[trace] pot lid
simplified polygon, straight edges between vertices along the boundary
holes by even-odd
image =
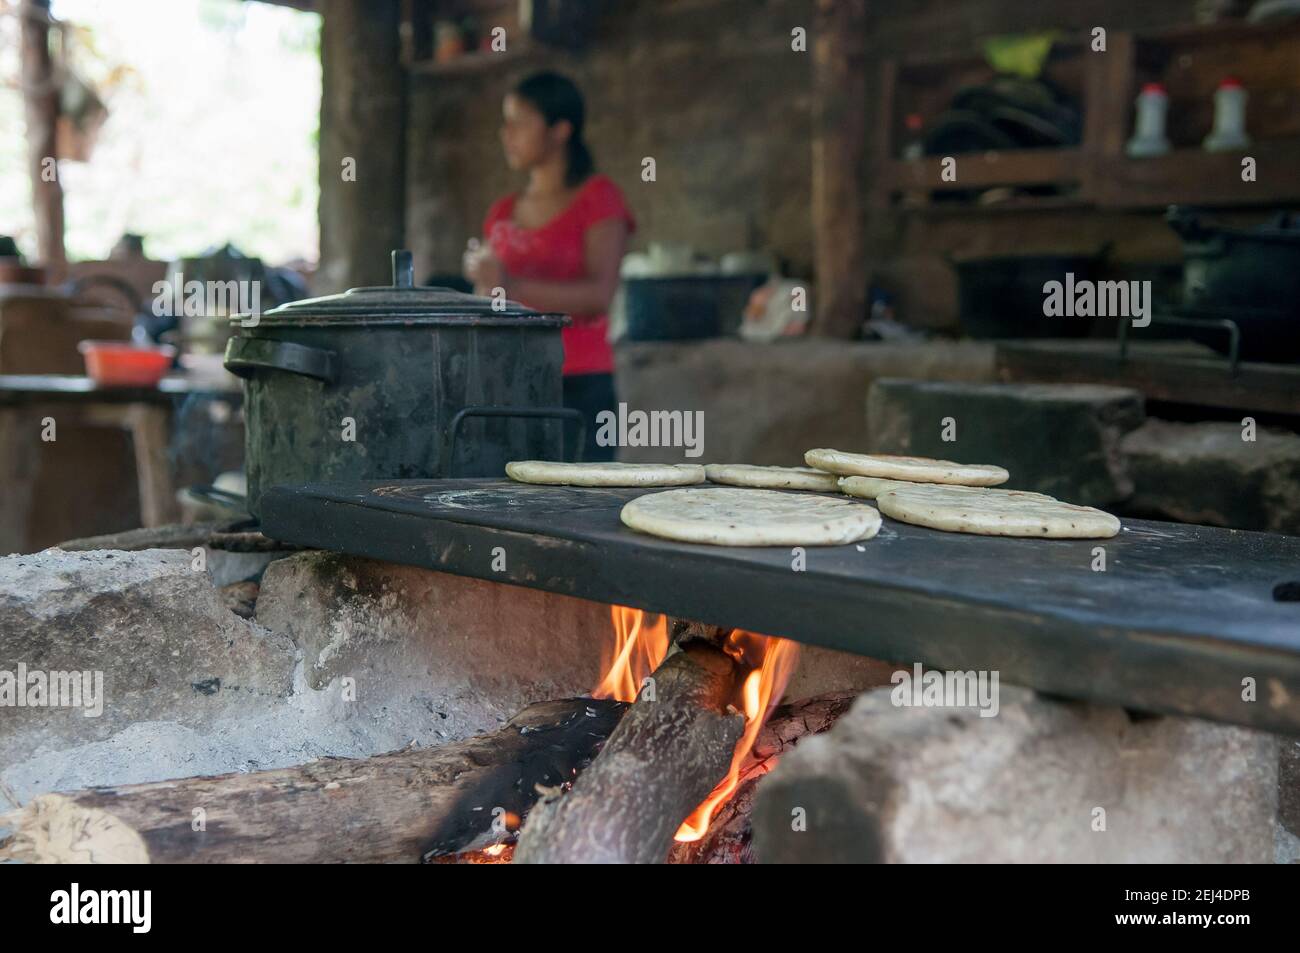
[[[412,256],[408,250],[392,251],[393,285],[354,288],[338,294],[289,302],[264,312],[256,323],[276,325],[355,324],[430,324],[517,325],[521,323],[561,326],[570,322],[563,314],[537,312],[518,303],[500,298],[478,296],[443,287],[423,287],[414,285]],[[231,320],[249,326],[248,315],[237,315]]]

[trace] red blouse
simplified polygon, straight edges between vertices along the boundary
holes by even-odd
[[[512,220],[517,194],[506,196],[492,205],[484,221],[484,234],[493,252],[509,275],[529,280],[552,281],[573,281],[586,277],[584,235],[588,228],[611,217],[626,221],[630,232],[635,231],[635,220],[618,186],[606,176],[597,174],[586,179],[567,208],[536,229],[523,228]],[[608,315],[572,315],[573,323],[562,330],[564,349],[563,375],[610,373],[614,367],[612,349],[608,341]],[[528,301],[520,299],[522,304],[532,306]]]

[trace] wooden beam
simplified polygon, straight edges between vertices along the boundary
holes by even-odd
[[[867,272],[864,212],[866,199],[865,166],[867,97],[866,36],[866,0],[817,0],[813,19],[812,196],[813,236],[817,285],[812,334],[847,339],[855,336],[867,314]]]
[[[47,273],[47,282],[58,283],[66,274],[66,256],[64,242],[63,194],[56,162],[56,125],[59,109],[59,90],[55,78],[49,40],[52,21],[48,0],[23,0],[19,8],[21,24],[21,81],[26,117],[29,167],[38,243],[38,256]]]

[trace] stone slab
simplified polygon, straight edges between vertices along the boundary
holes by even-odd
[[[1012,475],[1006,487],[1043,492],[1074,503],[1104,506],[1127,498],[1134,489],[1120,453],[1120,440],[1144,421],[1143,398],[1136,390],[1089,384],[1004,384],[885,379],[874,382],[868,395],[868,424],[872,451],[1003,465]]]
[[[1132,716],[1118,708],[1048,700],[1026,689],[1003,685],[995,717],[982,717],[975,707],[898,707],[886,687],[862,695],[829,733],[803,740],[759,785],[754,816],[754,845],[764,862],[1023,863],[1089,862],[1210,863],[1273,861],[1277,797],[1277,747],[1273,735],[1186,718]]]

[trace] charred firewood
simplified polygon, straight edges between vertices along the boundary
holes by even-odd
[[[227,609],[245,619],[253,619],[255,612],[256,602],[260,589],[259,583],[250,581],[245,581],[230,584],[219,588],[218,594],[222,603]]]
[[[693,642],[704,642],[720,649],[733,629],[729,628],[679,619],[671,619],[669,634],[671,644],[683,647]]]
[[[509,723],[519,734],[519,743],[511,746],[514,756],[465,779],[458,806],[450,808],[442,816],[422,855],[424,860],[501,843],[517,834],[524,818],[545,791],[567,790],[579,774],[590,764],[630,705],[624,702],[583,698],[534,704]]]
[[[218,521],[192,524],[168,524],[163,526],[128,530],[117,533],[67,540],[57,544],[57,548],[70,552],[101,550],[136,551],[159,548],[170,549],[189,549],[207,544],[212,534],[226,524]]]
[[[752,837],[751,816],[754,796],[763,777],[771,768],[779,756],[796,746],[803,738],[829,730],[843,713],[848,710],[857,695],[851,692],[825,694],[777,707],[759,732],[750,759],[741,770],[738,787],[730,799],[719,808],[703,837],[697,841],[673,844],[669,863],[712,864],[754,863],[751,848]]]
[[[701,628],[700,638],[690,637],[664,660],[592,764],[581,774],[568,793],[542,801],[534,809],[522,831],[513,860],[519,863],[663,863],[667,858],[674,834],[685,816],[705,798],[728,769],[735,745],[743,730],[744,718],[730,706],[738,684],[738,667]]]
[[[417,862],[423,855],[452,852],[494,841],[535,802],[540,787],[565,786],[616,726],[627,704],[574,698],[531,705],[498,731],[431,749],[408,749],[364,759],[326,759],[293,768],[94,789],[38,797],[22,809],[0,816],[0,861],[67,862]]]

